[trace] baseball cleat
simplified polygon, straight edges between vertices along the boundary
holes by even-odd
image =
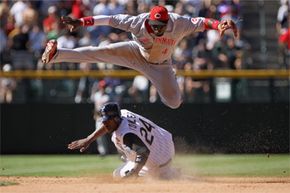
[[[45,64],[49,63],[50,61],[55,55],[57,51],[57,41],[55,40],[49,40],[51,41],[47,42],[45,50],[42,56],[42,62]]]

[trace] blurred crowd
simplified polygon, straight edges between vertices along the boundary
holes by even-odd
[[[287,69],[290,65],[289,59],[290,55],[290,13],[289,15],[290,9],[290,5],[289,0],[280,0],[280,6],[277,13],[277,24],[276,26],[279,39],[278,38],[279,43],[280,55],[280,63],[285,64]]]
[[[16,70],[81,70],[86,71],[108,69],[123,69],[115,65],[100,63],[91,64],[85,63],[78,64],[72,63],[45,65],[40,62],[41,55],[45,47],[46,42],[51,39],[57,39],[59,47],[68,48],[73,48],[85,46],[100,46],[115,42],[124,41],[131,38],[129,34],[120,30],[105,26],[83,28],[71,34],[60,21],[60,17],[67,15],[76,18],[92,15],[110,15],[123,13],[134,15],[149,11],[151,7],[157,4],[165,5],[169,11],[190,17],[208,17],[218,19],[232,19],[237,22],[240,31],[242,27],[240,20],[241,14],[240,0],[182,0],[178,1],[170,0],[69,0],[32,0],[18,0],[12,1],[2,0],[0,4],[0,16],[1,20],[0,39],[1,70],[5,71]],[[18,87],[20,91],[25,97],[25,101],[42,101],[46,99],[61,96],[70,102],[71,98],[75,103],[92,102],[98,108],[101,103],[112,100],[120,102],[156,102],[160,100],[154,88],[144,76],[138,76],[131,80],[126,80],[107,77],[101,80],[84,77],[79,80],[24,80],[2,79],[0,87],[0,102],[13,102],[12,92],[16,92]],[[242,60],[250,46],[240,38],[234,39],[232,34],[228,33],[221,39],[217,31],[211,30],[204,33],[192,34],[182,40],[175,50],[173,58],[176,69],[187,70],[222,69],[241,69],[246,67],[249,60]],[[185,101],[209,101],[211,87],[209,80],[180,77],[177,77],[181,88],[184,94]]]

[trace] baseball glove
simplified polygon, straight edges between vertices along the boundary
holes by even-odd
[[[226,30],[231,29],[232,29],[235,37],[237,38],[238,34],[237,26],[236,25],[234,21],[230,20],[224,20],[223,22],[222,20],[218,26],[218,30],[221,36],[223,36]]]
[[[61,18],[61,22],[67,26],[69,28],[70,32],[74,31],[83,24],[81,22],[79,19],[72,19],[71,17],[67,16],[62,16]]]

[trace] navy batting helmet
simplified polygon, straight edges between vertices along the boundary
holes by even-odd
[[[100,114],[102,118],[102,120],[103,122],[113,118],[116,117],[121,117],[121,114],[119,105],[116,103],[106,103],[100,110]]]

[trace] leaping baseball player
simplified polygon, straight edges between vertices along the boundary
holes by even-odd
[[[93,142],[99,137],[107,133],[112,133],[112,140],[119,152],[123,153],[124,164],[118,168],[113,173],[114,177],[123,179],[128,177],[149,176],[164,179],[170,179],[175,178],[178,173],[171,166],[171,162],[175,152],[174,145],[171,133],[160,127],[145,117],[124,109],[120,110],[118,103],[107,103],[100,109],[100,117],[102,125],[86,138],[74,141],[67,145],[70,150],[78,149],[82,152],[86,150],[92,142]]]
[[[92,16],[76,19],[65,16],[61,18],[63,23],[67,25],[71,31],[81,26],[96,26],[105,25],[120,29],[132,33],[133,41],[115,43],[101,47],[86,47],[71,49],[57,48],[57,40],[49,40],[42,56],[42,62],[46,64],[48,63],[71,62],[77,63],[84,62],[92,63],[101,62],[119,65],[133,69],[142,73],[157,89],[163,103],[172,108],[178,108],[182,102],[182,97],[176,79],[172,64],[171,57],[175,47],[185,36],[195,32],[200,32],[213,29],[218,31],[222,37],[227,29],[233,29],[233,31],[236,38],[238,34],[236,24],[231,20],[220,21],[209,18],[198,17],[194,18],[183,16],[173,13],[168,13],[168,10],[162,6],[154,6],[149,13],[145,13],[134,16],[124,14],[120,14],[109,16],[102,15]]]

